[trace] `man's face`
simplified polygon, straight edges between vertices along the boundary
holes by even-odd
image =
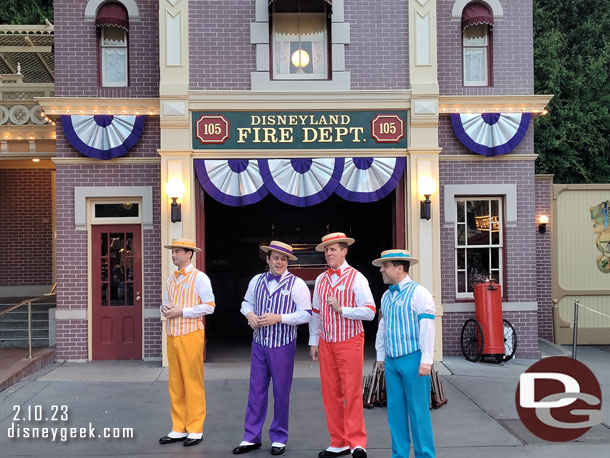
[[[267,257],[267,261],[269,268],[270,272],[274,275],[282,275],[286,270],[288,266],[288,256],[275,251],[270,251]]]
[[[171,254],[172,258],[172,262],[180,269],[185,267],[191,262],[192,252],[190,251],[186,251],[182,248],[173,248]]]
[[[390,262],[386,262],[388,261],[382,263],[380,270],[384,284],[394,285],[400,282],[401,277],[404,271],[402,265],[395,266]]]
[[[334,244],[327,245],[325,249],[325,258],[327,263],[331,268],[335,269],[341,266],[345,260],[347,253],[347,248],[342,248],[339,243],[332,243]]]

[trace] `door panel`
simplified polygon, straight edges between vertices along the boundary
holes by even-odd
[[[92,226],[92,358],[97,360],[142,359],[142,303],[141,298],[142,284],[141,249],[141,225],[114,225],[112,226]]]

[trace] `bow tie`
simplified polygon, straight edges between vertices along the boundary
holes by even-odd
[[[183,268],[184,269],[176,270],[174,272],[175,277],[179,277],[180,274],[185,275],[185,269]]]
[[[329,268],[328,271],[329,275],[333,276],[332,275],[334,274],[338,276],[341,276],[341,270],[340,268],[336,269]]]
[[[270,272],[268,272],[267,275],[267,281],[276,280],[278,283],[281,279],[281,275],[275,275]]]
[[[389,290],[391,293],[396,292],[400,292],[400,287],[397,283],[396,285],[391,285],[389,286]]]

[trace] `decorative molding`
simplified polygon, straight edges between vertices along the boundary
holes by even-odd
[[[488,162],[499,161],[534,161],[538,158],[538,154],[508,154],[492,157],[488,157],[476,154],[458,154],[452,155],[448,154],[439,156],[439,160],[445,162],[475,161],[484,161]]]
[[[122,115],[159,115],[160,103],[158,98],[96,98],[74,97],[42,97],[36,99],[44,111],[47,116],[67,115],[95,115],[99,114]]]
[[[187,112],[187,105],[185,101],[165,100],[162,102],[163,112],[163,116],[186,116]]]
[[[270,159],[301,158],[346,157],[397,157],[408,156],[407,150],[397,149],[381,149],[351,150],[339,149],[309,150],[262,150],[205,150],[205,153],[200,150],[187,152],[195,159],[257,159],[266,158]],[[160,156],[168,156],[173,155],[172,153],[159,151]]]
[[[56,310],[55,317],[57,321],[70,320],[81,320],[86,321],[88,320],[87,313],[87,309],[60,309],[62,308]]]
[[[89,0],[85,6],[84,17],[84,22],[90,22],[95,21],[96,16],[99,8],[106,0]],[[128,14],[129,20],[136,22],[140,20],[139,15],[139,10],[135,1],[136,0],[112,0],[122,4],[126,9]]]
[[[502,312],[513,312],[538,311],[538,302],[502,302]],[[474,302],[458,302],[456,303],[444,303],[444,313],[469,312],[475,313],[475,306]]]
[[[478,0],[489,8],[493,15],[494,19],[499,19],[503,18],[503,8],[499,0]],[[452,8],[451,15],[451,20],[461,20],[463,10],[467,4],[473,0],[456,0]]]
[[[109,160],[103,162],[97,159],[82,157],[51,157],[53,162],[58,165],[94,164],[107,166],[110,165],[135,164],[141,165],[160,164],[161,160],[160,157],[122,157]]]
[[[416,34],[416,59],[415,65],[420,66],[428,66],[431,64],[430,53],[430,14],[428,12],[423,15],[418,11],[415,18]]]
[[[182,66],[182,61],[181,56],[182,52],[181,35],[181,22],[182,16],[180,11],[173,13],[166,9],[166,66],[178,67]]]
[[[505,196],[504,202],[506,210],[505,215],[505,221],[508,226],[514,226],[517,222],[517,184],[497,184],[495,183],[491,185],[487,184],[443,185],[444,195],[444,206],[443,211],[445,227],[452,227],[455,223],[456,209],[455,196]]]
[[[506,95],[496,96],[490,95],[484,96],[445,96],[441,95],[439,98],[439,106],[440,114],[463,113],[487,113],[492,112],[496,113],[507,112],[527,112],[532,113],[533,118],[542,115],[553,95],[533,95]]]

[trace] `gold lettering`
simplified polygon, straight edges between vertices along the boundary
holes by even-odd
[[[328,125],[328,123],[325,116],[323,115],[321,115],[317,123],[319,125]]]
[[[251,126],[260,125],[261,121],[261,120],[260,116],[255,115],[251,115]]]
[[[298,121],[298,119],[296,115],[289,115],[289,125],[297,125]]]
[[[338,124],[339,122],[339,116],[337,115],[329,115],[329,123],[332,124]]]
[[[335,138],[335,142],[342,142],[342,138],[348,134],[348,128],[344,127],[336,127],[335,130],[336,136]]]
[[[301,124],[307,124],[307,120],[309,116],[307,115],[298,115],[299,118],[301,122]]]
[[[341,119],[340,125],[349,125],[351,121],[350,116],[348,115],[340,115]]]
[[[332,127],[321,127],[317,130],[319,130],[320,138],[320,143],[323,143],[332,142]]]
[[[254,143],[260,143],[261,141],[259,136],[261,128],[257,127],[255,128],[253,128],[254,136],[253,144]]]
[[[251,133],[251,129],[249,128],[237,128],[238,134],[238,139],[237,143],[245,143],[245,141],[250,133]]]
[[[280,125],[286,125],[287,116],[285,115],[278,115],[277,118],[277,124]]]
[[[354,134],[353,142],[356,143],[357,143],[364,141],[359,138],[359,134],[363,134],[364,127],[350,127],[349,130],[349,132]]]
[[[275,128],[263,128],[264,134],[265,135],[264,139],[264,143],[269,143],[269,142],[273,143],[277,143],[277,139],[275,134],[276,130]]]
[[[278,129],[280,133],[280,138],[279,142],[282,143],[289,143],[293,142],[293,128],[287,127],[282,127]]]
[[[308,143],[315,142],[317,139],[318,134],[317,133],[316,129],[309,127],[303,127],[303,131],[304,135],[303,143]],[[311,139],[309,134],[311,131],[312,137]]]

